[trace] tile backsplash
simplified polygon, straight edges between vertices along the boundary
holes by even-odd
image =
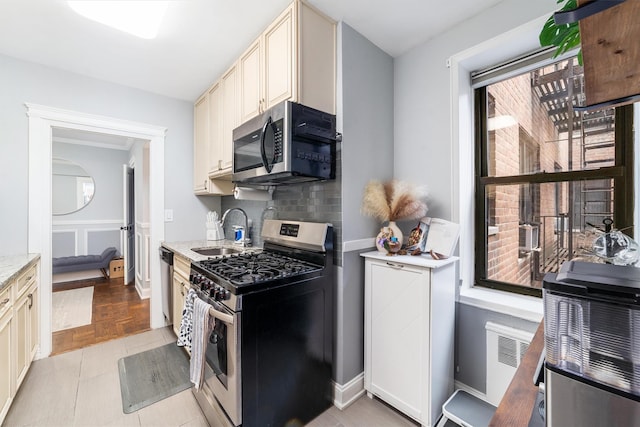
[[[316,222],[327,222],[332,224],[334,229],[334,265],[341,265],[342,239],[341,171],[341,170],[340,152],[338,148],[336,164],[336,180],[277,186],[273,194],[273,199],[267,202],[261,201],[236,200],[233,196],[223,196],[221,202],[222,212],[234,207],[243,208],[253,223],[250,237],[254,246],[261,246],[262,242],[260,236],[263,220],[272,218]],[[231,225],[242,220],[240,214],[236,217],[230,217],[225,231],[225,236],[231,236]]]

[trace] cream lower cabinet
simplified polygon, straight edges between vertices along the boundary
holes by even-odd
[[[402,256],[388,257],[377,252],[362,254],[365,258],[365,388],[369,397],[375,395],[425,426],[434,426],[441,412],[441,407],[453,390],[455,291],[455,260],[435,261],[421,257]]]
[[[174,270],[172,292],[173,308],[172,306],[173,322],[173,329],[176,336],[179,336],[180,327],[185,298],[190,287],[189,277],[190,271],[190,261],[186,261],[179,257],[174,255]]]
[[[29,286],[27,291],[17,298],[14,310],[14,320],[16,327],[17,351],[15,374],[16,376],[16,388],[20,386],[35,355],[39,339],[38,306],[38,287],[34,280]]]
[[[4,419],[15,396],[30,367],[39,346],[39,301],[38,262],[30,267],[15,280],[7,285],[0,293],[0,425]]]
[[[177,337],[179,333],[182,316],[182,312],[184,305],[185,298],[189,288],[189,282],[180,274],[174,272],[172,293],[173,299],[173,330]]]
[[[9,304],[9,310],[6,310],[4,314],[0,315],[0,425],[5,417],[12,401],[12,376],[13,368],[12,368],[14,356],[13,357],[12,335],[13,313]],[[0,300],[0,314],[2,311],[2,307],[8,305],[9,301],[3,304],[3,299]],[[0,298],[2,298],[2,294],[0,292]]]

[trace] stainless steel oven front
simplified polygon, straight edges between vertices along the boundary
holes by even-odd
[[[240,345],[241,339],[241,312],[234,312],[223,304],[198,292],[198,296],[212,306],[210,313],[215,319],[214,326],[209,335],[205,352],[206,363],[205,368],[205,377],[203,385],[200,391],[194,393],[198,399],[206,399],[209,406],[217,412],[215,418],[222,424],[237,426],[242,424]]]

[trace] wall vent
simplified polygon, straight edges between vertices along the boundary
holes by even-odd
[[[529,332],[501,325],[491,322],[487,322],[485,326],[486,332],[486,347],[487,369],[486,390],[487,400],[495,406],[498,406],[520,363],[531,341],[533,334]]]

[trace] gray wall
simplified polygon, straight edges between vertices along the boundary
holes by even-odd
[[[456,368],[455,379],[481,392],[486,393],[486,339],[485,324],[490,321],[498,324],[533,333],[537,330],[538,324],[512,316],[495,312],[464,304],[456,303],[456,310],[455,364]]]
[[[341,92],[343,131],[343,183],[342,196],[345,227],[343,240],[348,241],[376,236],[381,226],[379,220],[361,215],[360,209],[364,188],[369,181],[373,179],[384,181],[393,177],[394,150],[393,145],[394,114],[393,59],[349,26],[342,22],[341,67]]]
[[[393,111],[393,59],[345,23],[340,23],[339,28],[338,48],[339,56],[339,111],[343,129],[342,159],[343,169],[342,190],[343,240],[344,245],[357,240],[371,238],[378,233],[380,226],[378,220],[361,216],[360,207],[365,185],[370,179],[387,180],[393,176],[393,130],[394,126]],[[364,325],[364,272],[363,261],[359,254],[362,250],[358,249],[343,253],[342,275],[338,282],[337,345],[337,361],[336,382],[343,385],[364,371],[363,349]]]
[[[24,253],[28,250],[28,194],[28,120],[26,114],[25,102],[92,114],[100,115],[167,127],[165,150],[165,205],[174,210],[174,221],[165,225],[165,240],[182,240],[201,239],[204,235],[204,222],[209,205],[216,205],[214,199],[203,202],[193,195],[193,103],[165,97],[4,56],[0,56],[0,168],[0,196],[4,209],[0,210],[0,255]]]
[[[75,221],[86,220],[104,220],[123,219],[123,201],[122,197],[123,187],[123,178],[122,165],[128,163],[129,155],[127,151],[55,142],[52,146],[52,156],[73,161],[81,166],[94,178],[95,186],[95,194],[91,202],[81,210],[67,215],[54,215],[53,220]]]
[[[52,235],[52,257],[92,254],[100,254],[105,248],[113,246],[122,254],[119,226],[123,216],[123,180],[122,165],[128,162],[129,155],[127,151],[108,149],[99,147],[53,142],[52,147],[52,156],[72,161],[83,167],[94,180],[95,186],[94,196],[90,203],[80,210],[69,214],[53,216]],[[57,203],[54,197],[52,204]],[[76,240],[72,238],[75,234]]]

